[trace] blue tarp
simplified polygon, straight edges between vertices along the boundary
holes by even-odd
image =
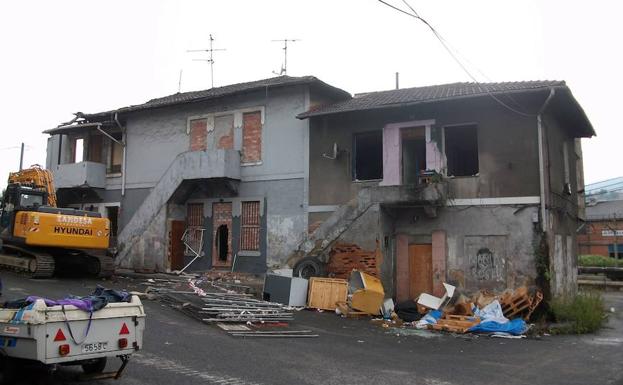
[[[514,335],[521,335],[527,330],[527,326],[524,320],[519,318],[503,323],[492,321],[484,321],[477,325],[469,329],[470,332],[479,332],[486,333],[499,332],[508,333]]]

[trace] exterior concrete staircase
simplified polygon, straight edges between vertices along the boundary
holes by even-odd
[[[429,216],[436,216],[436,207],[445,204],[445,185],[438,183],[425,185],[378,186],[362,189],[355,198],[342,205],[311,234],[299,246],[288,261],[291,265],[305,257],[316,257],[325,263],[328,256],[327,250],[372,207],[376,205],[415,204],[423,204]]]
[[[133,246],[143,234],[184,180],[217,178],[240,179],[240,156],[237,150],[211,150],[209,151],[196,151],[180,153],[169,166],[160,179],[123,229],[118,236],[119,253],[115,261],[117,266],[121,265],[131,257],[130,252]]]

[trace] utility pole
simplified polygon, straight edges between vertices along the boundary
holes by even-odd
[[[286,39],[288,38],[284,39],[272,40],[272,42],[283,42],[284,44],[283,48],[282,49],[284,53],[284,60],[283,65],[278,74],[281,75],[287,75],[287,58],[288,42],[296,42],[301,40],[299,39]],[[277,74],[275,71],[272,72]]]
[[[211,84],[211,88],[215,87],[214,86],[214,71],[213,73],[214,62],[213,53],[216,51],[224,51],[227,49],[213,48],[213,43],[215,39],[213,37],[211,33],[209,36],[209,49],[187,50],[187,52],[205,52],[209,53],[209,59],[193,59],[193,61],[207,61],[210,65]]]
[[[24,154],[24,150],[25,146],[23,141],[21,144],[20,160],[19,167],[20,172],[23,168],[23,162]]]

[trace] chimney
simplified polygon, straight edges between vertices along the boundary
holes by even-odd
[[[399,72],[396,72],[395,75],[395,89],[398,90],[399,88]]]

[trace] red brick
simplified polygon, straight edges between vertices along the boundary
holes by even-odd
[[[261,117],[261,111],[256,111],[243,114],[242,150],[242,162],[245,163],[262,161],[261,160],[262,130]]]

